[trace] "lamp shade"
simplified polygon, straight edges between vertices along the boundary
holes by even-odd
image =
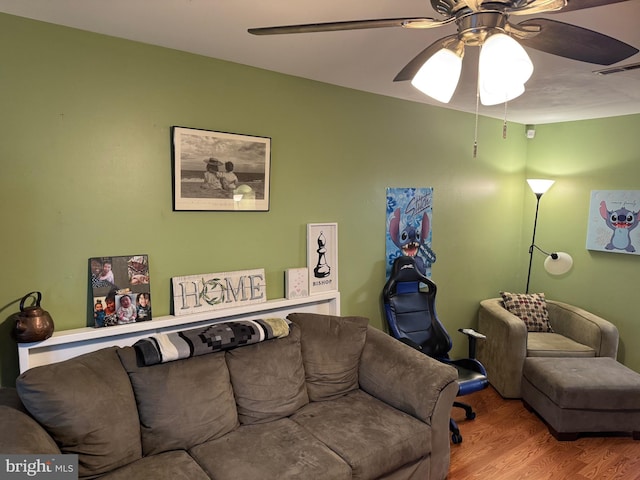
[[[528,184],[534,193],[541,195],[547,192],[552,185],[556,181],[545,179],[527,179]]]
[[[563,252],[557,252],[550,255],[545,259],[544,263],[544,267],[547,272],[552,275],[561,275],[568,272],[571,268],[573,264],[573,260],[571,256],[567,253]]]
[[[442,48],[429,58],[415,75],[411,82],[413,86],[425,94],[443,103],[448,103],[451,99],[456,88],[460,77],[462,66],[462,57],[451,50],[446,48]]]
[[[479,60],[479,81],[480,99],[483,105],[492,105],[505,102],[517,97],[525,92],[524,85],[533,73],[533,64],[523,47],[507,34],[497,33],[488,37],[481,48]]]

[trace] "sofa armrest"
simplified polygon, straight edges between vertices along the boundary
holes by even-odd
[[[359,382],[362,389],[376,398],[431,425],[434,411],[441,393],[449,384],[456,384],[457,372],[454,368],[444,364],[406,345],[373,327],[369,326],[359,368]]]
[[[565,336],[577,342],[590,347],[594,349],[597,357],[609,357],[616,359],[618,350],[619,334],[617,327],[610,322],[581,308],[557,301],[547,300],[550,322],[555,332]]]
[[[17,409],[4,405],[0,405],[0,451],[4,454],[60,454],[61,452],[55,442],[44,429],[32,418],[27,414]]]
[[[527,350],[527,331],[525,323],[515,315],[504,308],[500,298],[493,298],[481,301],[478,316],[478,328],[487,338],[478,344],[478,359],[485,367],[489,382],[504,398],[520,398],[522,371]]]
[[[449,469],[450,453],[449,420],[453,403],[458,392],[457,375],[455,368],[440,362],[416,350],[381,331],[369,326],[359,368],[359,381],[361,389],[384,402],[423,421],[431,426],[431,442],[430,479],[441,480],[446,478]]]

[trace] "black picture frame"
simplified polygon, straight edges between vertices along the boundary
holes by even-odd
[[[172,130],[173,180],[173,211],[269,211],[270,200],[271,137],[256,136],[174,126]]]

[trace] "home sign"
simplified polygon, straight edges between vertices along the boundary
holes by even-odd
[[[172,277],[173,299],[173,313],[177,316],[222,309],[242,305],[261,303],[266,302],[266,283],[264,269],[254,269],[232,272],[214,273],[177,277]]]

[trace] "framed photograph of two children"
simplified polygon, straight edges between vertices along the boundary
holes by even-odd
[[[254,136],[173,126],[172,130],[173,166],[173,200],[174,210],[199,211],[269,211],[270,166],[271,141],[269,137]]]

